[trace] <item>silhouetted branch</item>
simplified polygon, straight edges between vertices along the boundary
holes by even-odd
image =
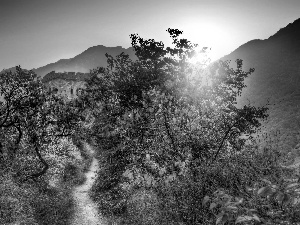
[[[237,122],[234,123],[234,124],[229,127],[229,129],[228,129],[223,137],[221,142],[215,155],[212,161],[213,162],[214,162],[219,154],[220,151],[224,143],[224,142],[227,138],[229,134],[232,129],[236,124]]]
[[[49,167],[49,166],[45,160],[43,159],[41,155],[38,147],[36,143],[35,146],[35,151],[40,161],[43,165],[44,166],[42,170],[42,171],[36,173],[29,176],[28,178],[31,179],[35,179],[45,174],[47,171]]]

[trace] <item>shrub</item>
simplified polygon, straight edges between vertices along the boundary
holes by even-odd
[[[69,223],[70,218],[73,214],[74,204],[70,189],[61,190],[57,190],[53,189],[48,189],[45,193],[41,194],[34,199],[33,199],[32,203],[35,213],[35,217],[39,224],[40,225],[64,225]]]
[[[82,168],[81,168],[77,165],[71,164],[73,163],[68,163],[65,168],[64,170],[63,177],[63,182],[69,183],[71,185],[78,185],[83,184],[86,180],[85,174],[83,173]]]
[[[33,197],[37,194],[37,189],[34,188],[27,185],[22,185],[13,180],[12,176],[8,173],[0,177],[0,224],[6,224],[10,223],[19,222],[26,225],[32,224],[33,225],[37,224],[34,217],[34,210],[32,206],[31,208],[30,201]]]

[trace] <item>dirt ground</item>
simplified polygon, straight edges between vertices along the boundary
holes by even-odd
[[[91,165],[89,169],[86,173],[85,176],[86,174],[87,179],[85,183],[79,186],[74,189],[73,194],[76,204],[75,209],[75,213],[72,220],[71,225],[107,225],[107,222],[105,220],[99,213],[96,205],[89,196],[88,192],[91,188],[95,180],[97,175],[97,171],[99,168],[98,161],[94,157]],[[92,155],[94,152],[91,146],[87,145],[86,146],[86,147]]]

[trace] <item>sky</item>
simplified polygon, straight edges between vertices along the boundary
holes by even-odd
[[[210,58],[214,60],[230,53],[241,45],[253,39],[266,39],[287,25],[300,17],[300,0],[159,0],[0,0],[0,70],[5,69],[19,65],[23,68],[32,69],[63,59],[72,58],[92,46],[103,45],[109,47],[120,46],[127,48],[131,46],[129,35],[136,32],[142,37],[147,39],[152,38],[158,41],[163,41],[167,47],[171,45],[171,40],[166,30],[170,28],[177,28],[184,32],[182,38],[186,38],[192,42],[204,47],[212,47]]]

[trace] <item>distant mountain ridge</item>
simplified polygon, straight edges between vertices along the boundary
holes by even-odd
[[[114,47],[106,47],[102,45],[97,46],[91,47],[86,50],[73,58],[67,59],[62,59],[54,63],[49,64],[45,66],[35,69],[34,70],[38,75],[42,77],[48,73],[52,71],[59,72],[77,72],[88,73],[92,69],[96,68],[100,66],[107,66],[107,60],[105,56],[106,52],[110,55],[115,56],[123,52],[128,55],[133,59],[135,55],[132,47],[125,49],[120,46]]]
[[[300,50],[300,19],[297,19],[268,38],[264,40],[253,40],[248,42],[241,46],[220,60],[231,60],[231,64],[234,68],[237,65],[233,63],[236,59],[243,59],[244,71],[254,67],[255,72],[246,79],[246,83],[247,87],[238,100],[239,105],[250,103],[260,106],[265,105],[269,99],[270,103],[270,121],[267,125],[267,130],[272,131],[281,130],[280,140],[288,144],[286,148],[294,147],[300,140]]]
[[[101,45],[97,45],[99,46],[94,46],[89,48],[75,57],[68,59],[61,59],[56,62],[52,63],[46,65],[32,70],[40,76],[43,77],[47,74],[53,71],[58,72],[75,72],[88,73],[92,69],[102,66],[105,67],[107,64],[107,59],[105,55],[107,53],[110,55],[115,56],[123,52],[129,55],[133,60],[135,57],[135,53],[132,47],[126,49],[120,46],[114,47],[108,47]],[[11,70],[13,72],[15,71],[15,67],[4,70],[7,71]]]

